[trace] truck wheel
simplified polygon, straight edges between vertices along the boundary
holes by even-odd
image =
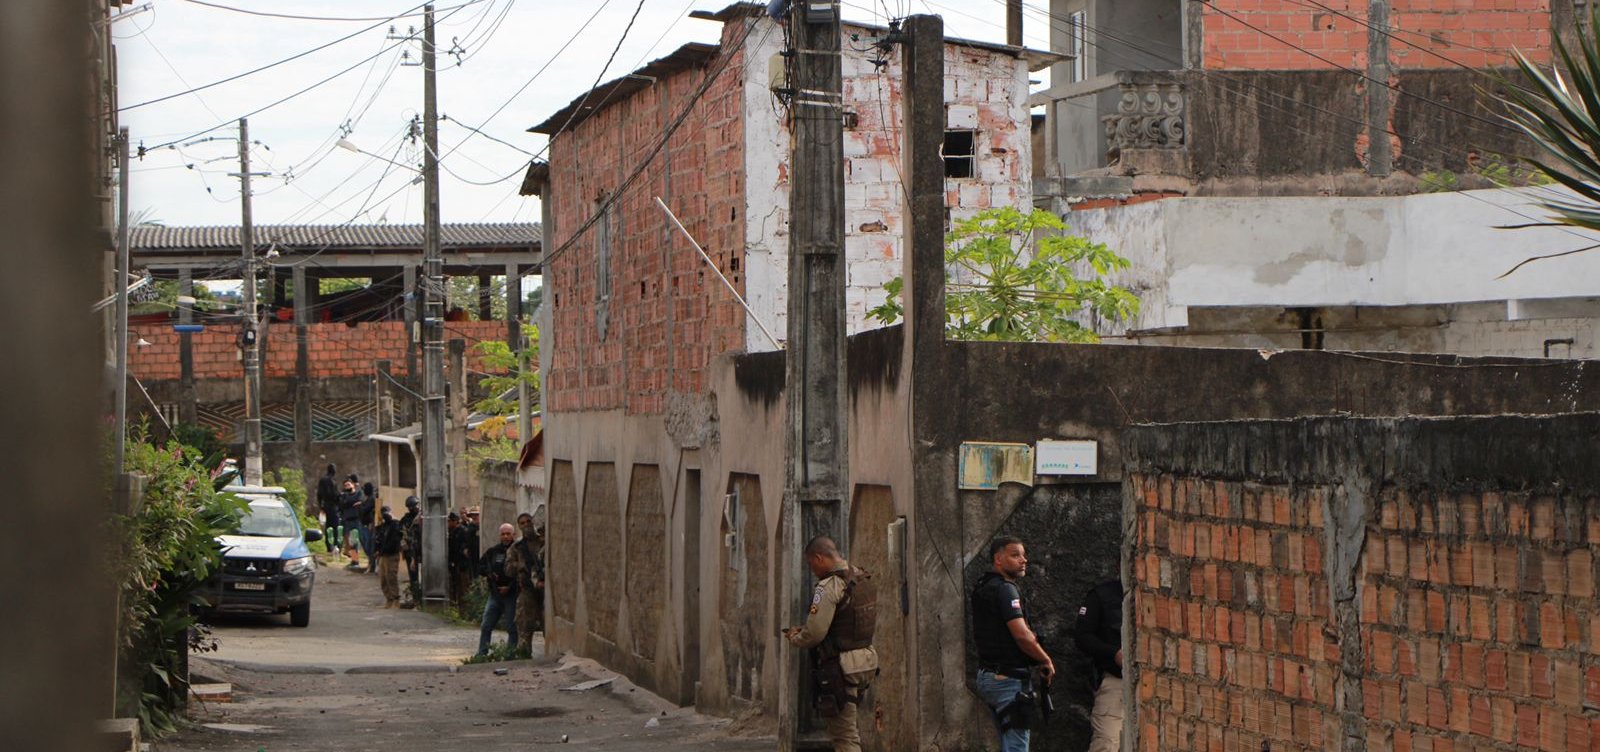
[[[291,607],[290,612],[290,621],[292,626],[304,628],[309,625],[311,609],[311,604],[309,602]]]

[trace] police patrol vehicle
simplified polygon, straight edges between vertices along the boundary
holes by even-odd
[[[212,612],[240,613],[289,614],[291,624],[297,627],[308,627],[316,565],[307,543],[323,539],[321,530],[303,529],[281,486],[229,486],[224,489],[246,501],[248,505],[236,532],[216,538],[223,552],[223,566],[208,582],[203,594],[206,610]]]

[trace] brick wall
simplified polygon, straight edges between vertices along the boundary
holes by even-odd
[[[1359,748],[1378,750],[1496,749],[1587,750],[1600,736],[1600,626],[1596,621],[1595,554],[1600,544],[1600,486],[1593,438],[1600,417],[1588,416],[1422,420],[1321,419],[1258,424],[1204,424],[1133,429],[1125,494],[1136,521],[1128,549],[1134,606],[1131,631],[1139,748],[1286,749]]]
[[[322,323],[308,325],[309,365],[311,378],[351,377],[371,374],[374,360],[390,359],[393,374],[406,374],[407,333],[402,321],[358,324]],[[175,380],[181,377],[179,353],[181,336],[168,325],[131,326],[132,337],[151,343],[130,349],[129,372],[145,381]],[[243,376],[238,325],[210,325],[202,332],[191,334],[195,379],[237,379]],[[297,341],[294,325],[269,324],[263,344],[263,375],[268,378],[296,376]],[[447,322],[445,339],[465,339],[468,343],[467,357],[469,370],[488,371],[474,345],[482,340],[505,340],[505,321]]]
[[[1214,742],[1228,749],[1259,749],[1268,741],[1273,749],[1319,749],[1338,737],[1333,688],[1340,653],[1327,642],[1328,590],[1320,553],[1321,501],[1279,485],[1251,484],[1190,477],[1130,475],[1125,484],[1135,493],[1138,555],[1134,560],[1138,630],[1134,649],[1141,671],[1137,691],[1140,699],[1141,749],[1210,748]]]
[[[743,195],[740,53],[733,53],[726,72],[699,99],[692,99],[706,77],[723,59],[661,77],[655,84],[617,101],[555,139],[551,148],[551,180],[554,185],[552,250],[561,247],[635,167],[646,159],[671,120],[692,102],[694,110],[666,147],[611,210],[610,259],[604,271],[598,264],[599,228],[592,228],[544,269],[554,313],[551,372],[545,382],[549,409],[570,411],[624,408],[631,412],[660,413],[666,391],[701,391],[705,365],[715,353],[743,348],[743,311],[655,205],[654,196],[662,196],[737,289],[743,290]],[[601,301],[597,284],[601,273],[609,275],[610,300]],[[726,46],[734,26],[724,32]]]
[[[1212,69],[1311,70],[1341,67],[1365,69],[1370,35],[1380,34],[1368,26],[1367,0],[1326,0],[1320,3],[1336,13],[1301,0],[1218,0],[1214,3],[1196,3],[1202,14],[1205,67]],[[1519,49],[1541,61],[1549,59],[1551,23],[1550,0],[1391,0],[1388,43],[1391,64],[1397,68],[1495,67],[1508,65],[1510,50]]]

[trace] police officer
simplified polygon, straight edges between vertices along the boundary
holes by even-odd
[[[802,552],[811,573],[820,580],[814,591],[807,620],[803,626],[784,629],[784,637],[797,648],[814,648],[812,679],[816,709],[825,720],[826,730],[836,752],[857,752],[861,749],[857,717],[860,703],[878,669],[878,657],[871,644],[876,620],[876,592],[869,573],[851,566],[839,554],[835,542],[824,535],[810,540]]]
[[[532,515],[528,513],[520,513],[517,518],[517,524],[522,536],[512,547],[505,567],[508,574],[517,580],[521,591],[516,604],[517,650],[520,655],[531,655],[531,642],[533,631],[543,632],[542,614],[545,582],[545,572],[543,558],[544,537],[542,528],[536,527]]]
[[[401,552],[406,566],[409,584],[415,587],[419,581],[420,543],[420,527],[418,523],[420,516],[420,508],[418,498],[413,495],[407,497],[405,501],[406,512],[399,522],[403,534]]]
[[[380,588],[385,597],[385,609],[399,608],[400,596],[398,581],[399,562],[404,533],[399,521],[394,518],[388,506],[382,506],[381,511],[381,523],[375,528],[373,546],[376,556],[376,569],[380,576]]]
[[[1038,711],[1037,688],[1030,677],[1037,671],[1043,684],[1048,685],[1055,673],[1053,661],[1043,649],[1028,622],[1027,612],[1015,582],[1026,574],[1027,560],[1022,540],[1002,535],[992,541],[989,548],[992,569],[981,576],[971,594],[971,616],[979,663],[974,687],[993,712],[1000,737],[1002,752],[1025,752],[1029,748],[1030,726]]]
[[[1120,750],[1123,724],[1123,698],[1121,634],[1122,622],[1123,590],[1120,580],[1109,580],[1098,585],[1089,591],[1079,611],[1075,631],[1075,640],[1079,649],[1092,659],[1100,681],[1090,718],[1092,734],[1089,752],[1116,752]]]

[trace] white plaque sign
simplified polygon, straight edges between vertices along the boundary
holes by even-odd
[[[1098,443],[1092,440],[1039,440],[1035,446],[1036,475],[1064,475],[1091,476],[1097,474],[1097,459]]]

